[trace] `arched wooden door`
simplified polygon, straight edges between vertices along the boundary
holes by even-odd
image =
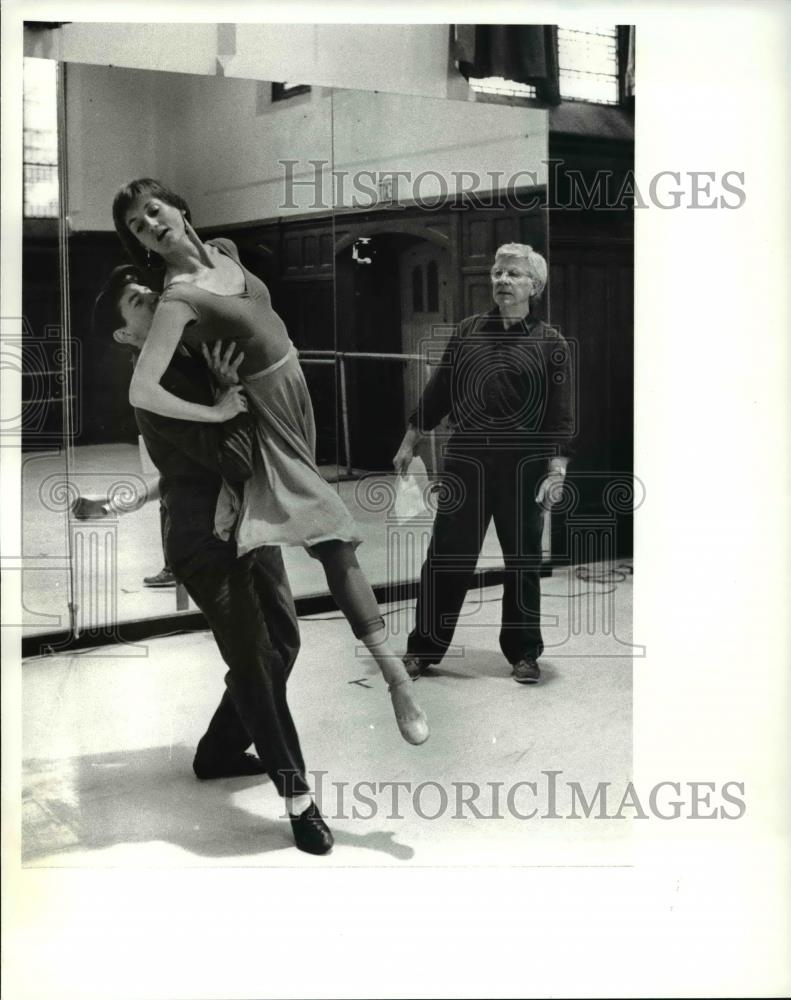
[[[402,251],[399,258],[402,343],[403,353],[409,355],[436,356],[438,349],[444,347],[450,332],[449,324],[452,313],[448,269],[448,251],[435,243],[423,240]],[[415,408],[432,370],[424,362],[412,360],[406,364],[404,375],[404,424]],[[418,452],[431,472],[437,472],[437,457],[430,442],[426,441],[419,446]]]

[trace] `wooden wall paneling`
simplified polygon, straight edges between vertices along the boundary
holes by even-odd
[[[449,253],[449,272],[451,313],[447,318],[448,322],[456,324],[460,322],[464,315],[464,290],[461,272],[462,213],[451,210],[450,214],[448,235],[450,240]]]
[[[576,305],[580,364],[582,375],[580,383],[580,425],[579,440],[585,447],[585,459],[606,465],[606,457],[609,449],[606,390],[609,354],[608,346],[607,269],[604,264],[585,262],[578,265],[577,270],[579,284]]]
[[[302,269],[305,271],[317,271],[319,264],[319,250],[318,235],[314,233],[309,233],[302,236]]]
[[[44,403],[44,398],[57,395],[58,389],[54,378],[39,373],[50,370],[50,361],[53,351],[47,341],[52,342],[48,332],[60,328],[59,280],[59,263],[56,237],[52,240],[23,240],[22,326],[19,364],[21,369],[22,427],[22,446],[24,450],[38,449],[59,441],[63,426],[62,411],[60,404]]]
[[[491,284],[488,273],[482,274],[465,274],[464,278],[465,296],[465,303],[464,316],[484,313],[490,310],[493,305],[491,290]]]
[[[79,346],[79,365],[72,378],[79,411],[74,422],[74,443],[78,445],[117,442],[135,443],[138,434],[133,412],[128,400],[128,389],[132,370],[129,355],[114,343],[111,330],[92,330],[93,302],[113,267],[129,263],[115,233],[75,233],[69,238],[70,318],[70,335]],[[59,273],[48,279],[44,297],[50,311],[59,326]],[[47,251],[55,263],[59,259],[56,241]],[[35,289],[26,289],[25,294],[35,294]]]
[[[463,219],[463,256],[465,264],[480,264],[488,259],[491,255],[491,221],[489,217],[476,217],[467,212]]]
[[[283,243],[284,256],[283,261],[283,272],[286,274],[298,273],[301,269],[302,265],[302,243],[298,233],[290,234],[284,236]]]
[[[589,512],[604,515],[603,489],[614,474],[631,474],[633,425],[633,337],[631,245],[621,239],[608,242],[599,235],[587,243],[584,238],[563,240],[551,251],[551,299],[552,321],[568,339],[576,340],[578,347],[579,430],[575,443],[576,453],[571,471],[596,475],[577,479],[581,495],[579,513]],[[617,549],[620,556],[632,553],[631,517],[625,514],[618,517]],[[558,551],[565,541],[553,531],[553,547]]]
[[[334,243],[332,231],[320,235],[319,267],[322,271],[332,273],[334,265]]]
[[[566,291],[566,276],[567,266],[556,261],[554,255],[550,260],[548,286],[545,294],[547,305],[547,321],[564,336],[568,339],[569,335],[568,326],[566,320],[566,303],[568,297]]]
[[[498,247],[504,244],[514,242],[521,242],[519,228],[519,219],[517,215],[509,211],[508,213],[492,219],[493,225],[492,255]]]
[[[531,246],[545,257],[549,256],[548,245],[548,213],[543,209],[521,213],[518,220],[520,232],[514,237],[515,241],[525,243]]]

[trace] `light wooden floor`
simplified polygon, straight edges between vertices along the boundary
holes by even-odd
[[[600,782],[610,782],[614,811],[632,771],[632,662],[629,649],[632,577],[622,570],[608,583],[580,584],[568,570],[543,581],[547,649],[542,660],[544,678],[540,686],[517,686],[497,647],[500,588],[470,595],[457,636],[456,654],[415,685],[433,728],[429,741],[419,749],[402,742],[391,716],[385,687],[372,662],[360,654],[343,619],[302,621],[303,649],[288,687],[308,769],[325,773],[316,778],[324,812],[337,838],[332,856],[317,859],[297,852],[268,778],[197,782],[190,769],[193,750],[222,692],[224,669],[210,633],[155,639],[138,648],[112,647],[27,660],[23,664],[23,863],[27,866],[113,868],[219,866],[516,865],[629,864],[629,821],[570,817],[570,782],[578,782],[589,800]],[[406,605],[387,614],[395,647],[402,650],[413,611]],[[558,819],[541,817],[548,811],[548,771],[558,771]],[[476,803],[484,818],[456,799],[464,782],[480,789]],[[572,607],[598,609],[598,620],[569,617]],[[539,815],[526,821],[515,814],[535,807]],[[405,782],[394,808],[392,782]],[[500,806],[494,805],[492,785],[500,783]],[[615,622],[610,634],[604,633],[604,620]],[[516,785],[535,781],[536,792]]]

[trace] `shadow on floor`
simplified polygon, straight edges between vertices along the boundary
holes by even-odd
[[[30,759],[23,765],[22,842],[22,864],[32,865],[42,858],[105,849],[122,843],[169,842],[196,856],[208,858],[246,857],[282,850],[293,850],[295,863],[304,856],[295,851],[289,821],[264,818],[234,803],[233,796],[250,787],[261,786],[262,795],[271,796],[279,816],[281,807],[268,778],[241,778],[199,782],[192,773],[192,747],[161,747],[60,759]],[[336,830],[336,844],[381,852],[399,860],[409,860],[415,853],[409,846],[394,842],[391,831],[372,831],[361,836]]]

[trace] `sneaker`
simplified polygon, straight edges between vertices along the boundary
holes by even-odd
[[[313,801],[308,808],[298,816],[289,816],[296,847],[304,852],[316,855],[324,855],[330,852],[334,843],[334,837]]]
[[[143,578],[143,582],[146,587],[155,588],[176,587],[176,580],[171,570],[167,568],[163,568],[157,575]]]
[[[540,670],[536,659],[527,655],[512,665],[512,678],[519,683],[525,684],[538,683],[540,676]]]
[[[417,679],[426,669],[428,665],[419,658],[411,655],[405,655],[402,660],[404,666],[407,672],[412,679]]]

